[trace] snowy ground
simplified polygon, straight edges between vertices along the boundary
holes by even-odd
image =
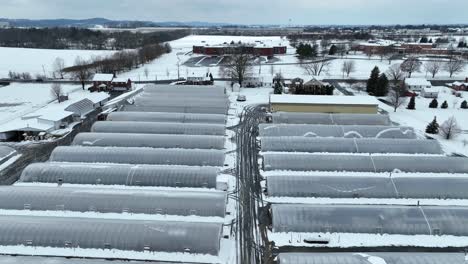
[[[49,78],[52,74],[53,68],[52,66],[54,61],[57,57],[63,58],[65,62],[65,66],[72,66],[76,57],[79,56],[85,59],[89,59],[95,56],[111,55],[114,51],[96,50],[61,50],[39,49],[12,48],[0,47],[0,71],[0,78],[7,78],[9,71],[20,72],[29,72],[33,77],[38,74],[44,75],[44,71]]]

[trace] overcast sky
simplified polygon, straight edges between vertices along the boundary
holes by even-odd
[[[217,22],[248,24],[289,24],[289,19],[294,24],[308,24],[312,25],[335,24],[424,24],[435,23],[439,24],[468,23],[468,0],[0,0],[0,17],[7,18],[25,18],[32,19],[55,18],[82,18],[101,17],[118,20],[128,19],[132,20],[169,21],[194,21]]]

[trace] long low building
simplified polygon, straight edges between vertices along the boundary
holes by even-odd
[[[226,124],[226,116],[219,114],[196,114],[182,113],[148,112],[113,112],[108,115],[107,121],[127,121],[150,122],[168,122],[177,123],[175,122],[184,123],[193,123],[216,124]]]
[[[135,122],[129,121],[115,122],[97,122],[91,127],[91,132],[102,133],[128,133],[151,134],[163,134],[198,135],[211,135],[224,136],[226,129],[224,125],[214,124],[197,124],[175,123]]]
[[[155,221],[123,220],[82,218],[43,217],[23,216],[0,216],[0,246],[16,246],[21,245],[29,247],[56,248],[71,248],[130,251],[135,252],[157,252],[180,253],[189,252],[195,254],[201,254],[218,255],[223,224],[209,223],[167,222]]]
[[[334,172],[338,171],[353,172],[395,172],[400,171],[404,172],[435,173],[468,173],[468,158],[458,157],[432,156],[392,156],[346,155],[331,155],[292,153],[263,153],[264,165],[264,170],[269,171],[275,170],[294,171],[330,171]]]
[[[343,126],[335,125],[321,125],[299,124],[259,124],[259,131],[260,137],[310,137],[312,138],[317,137],[352,138],[375,138],[410,139],[416,139],[417,137],[414,128],[408,127],[379,126],[361,125],[347,125]]]
[[[330,96],[308,95],[270,95],[270,111],[275,112],[281,111],[288,112],[298,112],[321,113],[339,113],[362,114],[378,114],[378,102],[376,98],[368,96]]]
[[[121,260],[121,261],[116,260],[94,259],[90,258],[88,259],[84,258],[56,257],[27,256],[10,256],[2,255],[0,258],[0,264],[149,264],[145,261],[134,261],[130,262]],[[170,263],[164,262],[151,262],[151,264],[168,264]],[[184,264],[183,262],[179,264]]]
[[[222,192],[210,191],[212,192],[164,191],[138,190],[119,190],[60,187],[0,187],[0,210],[7,210],[50,211],[76,212],[117,213],[144,214],[153,215],[157,214],[164,215],[170,215],[187,216],[192,215],[210,217],[224,217],[226,208],[226,194]]]
[[[222,136],[187,135],[175,135],[153,134],[111,133],[80,133],[75,138],[72,145],[78,146],[99,147],[135,147],[158,148],[171,148],[194,149],[216,149],[220,150],[224,149],[225,142],[225,138]]]
[[[213,189],[217,187],[217,176],[220,169],[213,167],[179,166],[136,165],[124,164],[106,164],[84,163],[57,163],[49,162],[47,163],[36,163],[30,165],[24,169],[19,180],[20,183],[44,183],[90,185],[120,185],[124,186],[165,187],[208,188]]]
[[[222,106],[223,107],[217,106],[188,106],[184,105],[176,106],[171,105],[167,106],[142,106],[130,105],[126,105],[120,110],[126,112],[126,111],[135,112],[162,112],[185,113],[190,113],[213,114],[218,114],[227,115],[229,108]]]
[[[379,126],[390,126],[392,123],[388,115],[374,114],[340,114],[318,113],[290,112],[276,112],[278,113],[273,113],[272,118],[273,123],[278,124],[304,124],[327,125],[356,125]]]
[[[218,150],[210,150],[170,149],[133,148],[123,147],[86,147],[64,146],[55,148],[51,155],[49,160],[53,162],[70,162],[93,163],[106,163],[129,164],[167,165],[207,166],[211,166],[220,167],[224,165],[225,156],[224,151]]]
[[[442,253],[410,252],[370,252],[358,253],[354,252],[342,253],[334,253],[329,252],[325,253],[280,253],[278,257],[278,264],[466,264],[467,262],[464,253]]]
[[[299,137],[264,137],[261,139],[262,151],[269,152],[296,152],[319,153],[392,153],[415,154],[443,154],[442,148],[438,142],[433,140],[396,139],[350,138],[321,138]]]
[[[171,85],[161,85],[149,84],[143,87],[145,93],[164,94],[174,94],[172,95],[181,94],[186,94],[190,95],[194,94],[203,95],[214,97],[226,97],[225,87],[217,86],[209,85],[211,86],[187,85],[182,85],[184,86],[178,85],[177,86]]]

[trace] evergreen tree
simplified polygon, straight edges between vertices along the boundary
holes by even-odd
[[[377,84],[377,86],[375,92],[375,96],[386,96],[388,93],[389,81],[385,73],[382,73],[379,77]]]
[[[337,53],[338,49],[339,48],[335,45],[333,45],[330,47],[329,54],[330,55],[335,55]]]
[[[408,103],[407,109],[411,110],[415,110],[416,108],[416,104],[415,99],[416,99],[415,95],[413,95],[410,100],[409,105]]]
[[[429,43],[433,43],[432,37],[429,41]]]
[[[376,66],[372,71],[370,77],[367,82],[367,86],[366,90],[368,94],[373,95],[376,93],[377,88],[379,80],[380,72],[379,68]]]
[[[436,119],[436,117],[434,117],[434,120],[430,123],[428,125],[426,129],[426,133],[431,134],[438,134],[439,132],[439,125]]]
[[[448,104],[447,101],[444,101],[442,105],[441,106],[442,109],[447,109],[448,108]]]
[[[211,72],[209,75],[209,77],[211,82],[214,82],[214,78]]]
[[[461,109],[468,109],[468,104],[466,100],[464,100],[461,104]]]
[[[438,101],[434,98],[429,105],[429,108],[438,108]]]
[[[421,38],[420,43],[428,43],[429,42],[427,37],[425,36]]]
[[[281,94],[283,93],[283,89],[281,83],[279,82],[275,82],[274,89],[274,94]]]

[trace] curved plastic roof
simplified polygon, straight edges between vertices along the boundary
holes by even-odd
[[[272,204],[272,210],[273,232],[280,232],[334,233],[354,233],[377,234],[423,235],[443,235],[468,236],[468,208],[464,207],[419,207],[397,206],[347,205],[300,205]]]
[[[223,136],[184,135],[133,134],[105,133],[80,133],[75,138],[72,145],[106,147],[138,147],[161,148],[172,148],[195,149],[224,149],[225,140]]]
[[[412,253],[400,252],[378,253],[371,252],[369,253],[280,253],[278,257],[278,264],[374,264],[378,263],[387,264],[465,264],[465,254],[461,253],[428,253],[418,252]]]
[[[468,173],[468,158],[456,157],[432,156],[374,156],[352,155],[329,155],[311,154],[281,153],[263,153],[264,163],[264,169],[268,171],[275,170],[310,171],[338,171],[361,172],[393,172],[393,171],[429,173]]]
[[[9,210],[56,211],[90,212],[107,213],[157,214],[186,216],[190,215],[205,216],[213,216],[224,217],[225,213],[226,195],[222,192],[197,192],[175,191],[166,192],[162,191],[134,190],[119,190],[79,188],[51,187],[10,187],[0,187],[0,209]]]
[[[16,153],[16,150],[7,146],[1,146],[0,144],[0,164],[1,164],[7,160],[10,157]]]
[[[107,120],[110,121],[127,121],[150,122],[159,122],[200,123],[216,124],[220,124],[224,125],[226,122],[226,116],[218,114],[198,114],[176,113],[152,112],[113,112],[108,115]]]
[[[0,216],[0,245],[7,246],[25,245],[34,247],[71,248],[92,249],[114,249],[141,252],[145,251],[162,252],[186,252],[188,248],[191,253],[218,255],[222,225],[213,223],[162,222],[158,221],[149,221],[71,218],[47,217],[15,216]]]
[[[84,99],[72,104],[66,108],[65,107],[65,111],[72,112],[76,114],[78,114],[82,116],[87,114],[93,111],[94,110],[94,106],[93,102],[89,99],[85,98],[87,99]]]
[[[350,138],[319,138],[297,137],[265,137],[261,139],[262,147],[262,151],[285,152],[336,153],[392,153],[421,154],[443,154],[443,151],[438,141],[432,140],[395,139]]]
[[[149,84],[143,88],[145,93],[171,94],[185,94],[189,93],[198,94],[204,94],[212,96],[225,96],[225,88],[220,86],[214,86],[180,85],[159,85]]]
[[[192,113],[215,114],[221,114],[226,115],[228,112],[228,108],[223,106],[224,107],[218,107],[196,106],[143,106],[127,105],[123,107],[122,111],[139,112],[164,112],[187,113]]]
[[[153,134],[173,134],[196,135],[215,135],[224,136],[225,132],[225,125],[209,124],[195,124],[173,123],[137,122],[126,121],[118,122],[106,122],[97,122],[91,127],[91,132],[106,133],[130,133]]]
[[[324,137],[347,138],[383,138],[406,139],[416,139],[417,137],[413,128],[407,127],[376,126],[361,126],[359,125],[355,126],[351,125],[347,126],[329,125],[318,125],[296,124],[259,124],[260,131],[259,132],[261,137],[297,136],[304,137]]]
[[[175,166],[134,165],[120,164],[100,164],[78,163],[38,163],[30,165],[24,169],[19,180],[21,182],[31,182],[54,183],[61,182],[71,184],[87,184],[110,185],[143,186],[185,187],[198,188],[216,188],[216,184],[218,169],[213,167]]]
[[[208,98],[198,97],[192,98],[185,95],[170,97],[149,97],[151,98],[145,97],[137,97],[135,100],[135,105],[140,106],[181,106],[198,107],[202,106],[209,107],[220,107],[229,108],[229,100],[226,98],[214,98],[206,97]]]
[[[310,113],[279,112],[273,114],[273,123],[298,124],[311,124],[334,125],[375,125],[386,126],[391,125],[390,119],[387,115],[371,114],[332,114]]]
[[[180,149],[129,148],[125,147],[86,147],[64,146],[55,148],[50,157],[49,161],[60,162],[72,162],[95,163],[113,163],[136,164],[161,165],[177,165],[200,166],[224,166],[224,151],[218,150],[202,150]]]
[[[437,177],[432,175],[427,177],[421,176],[414,177],[402,176],[394,176],[391,178],[378,177],[342,176],[320,176],[308,175],[306,176],[273,176],[267,178],[267,188],[269,196],[278,197],[317,197],[340,198],[402,198],[425,199],[468,199],[468,177]]]
[[[138,261],[126,261],[106,260],[94,259],[72,258],[49,257],[31,256],[0,256],[0,264],[148,264],[148,262]],[[151,262],[151,264],[166,264],[168,263],[156,262]]]

